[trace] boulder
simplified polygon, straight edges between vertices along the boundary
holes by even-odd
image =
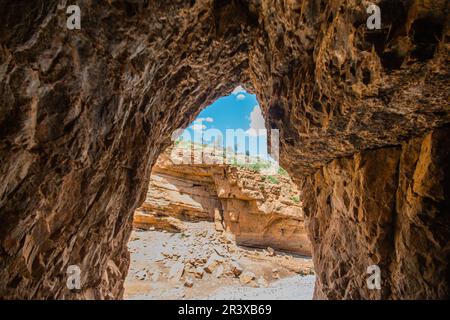
[[[243,284],[248,284],[252,282],[256,277],[254,273],[249,271],[244,271],[239,277],[240,282]]]

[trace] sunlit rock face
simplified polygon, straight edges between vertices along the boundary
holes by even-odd
[[[448,241],[449,220],[448,157],[448,129],[437,129],[450,122],[449,93],[448,19],[446,12],[447,1],[380,1],[383,29],[371,32],[366,26],[366,3],[348,0],[338,1],[232,1],[207,0],[189,1],[79,1],[82,15],[81,30],[66,30],[66,1],[0,1],[0,175],[0,298],[121,298],[129,261],[126,245],[131,229],[133,211],[144,201],[151,167],[177,128],[186,126],[201,109],[239,84],[257,94],[268,127],[280,129],[281,163],[299,185],[315,186],[302,191],[303,196],[318,196],[305,206],[311,220],[310,234],[318,277],[316,298],[412,298],[444,298],[449,296]],[[381,292],[367,291],[362,279],[368,262],[379,263],[383,276]],[[71,291],[66,287],[67,269],[71,264],[80,266],[82,289]],[[333,190],[346,179],[352,180],[343,189]],[[381,170],[379,177],[371,168]]]
[[[311,247],[305,227],[305,218],[298,189],[289,177],[275,169],[269,175],[262,170],[252,170],[250,165],[258,163],[254,160],[250,163],[243,155],[235,156],[243,159],[240,165],[227,164],[220,156],[209,156],[215,152],[209,147],[195,152],[200,158],[202,150],[205,162],[200,164],[182,163],[181,158],[176,156],[177,148],[171,148],[160,155],[153,168],[149,187],[145,201],[135,214],[133,223],[135,227],[143,229],[155,228],[177,233],[183,229],[179,227],[180,220],[195,221],[212,221],[218,232],[225,232],[239,245],[277,249],[311,257]],[[178,148],[182,153],[186,153],[186,148]]]

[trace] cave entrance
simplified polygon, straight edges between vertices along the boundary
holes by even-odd
[[[255,95],[248,93],[239,85],[230,95],[220,98],[203,110],[188,127],[174,132],[173,145],[160,155],[153,168],[146,200],[135,212],[132,233],[129,244],[131,263],[125,283],[125,299],[273,299],[312,299],[314,285],[313,264],[310,257],[311,250],[305,227],[301,199],[298,189],[285,170],[278,165],[277,135],[266,131],[264,118]]]

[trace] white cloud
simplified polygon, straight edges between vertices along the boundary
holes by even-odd
[[[265,135],[267,134],[265,125],[265,121],[260,108],[259,105],[256,105],[250,114],[250,128],[247,132],[248,134],[252,136],[261,135]]]
[[[193,124],[191,127],[193,130],[200,131],[206,128],[206,126],[205,125],[197,124]]]
[[[239,95],[237,94],[242,93],[246,92],[244,88],[241,86],[239,86],[235,88],[232,92],[233,95]]]
[[[211,123],[215,120],[211,117],[207,117],[205,118],[198,118],[193,121],[196,122],[203,122],[203,121]]]
[[[247,135],[251,137],[267,137],[267,130],[265,129],[248,129],[246,132]]]
[[[244,94],[241,93],[237,95],[236,98],[236,99],[240,101],[245,99],[246,98]]]
[[[259,105],[256,105],[250,114],[250,128],[257,129],[265,129],[265,121],[260,108]]]

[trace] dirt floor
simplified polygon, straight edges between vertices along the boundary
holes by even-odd
[[[125,284],[125,299],[311,299],[315,280],[312,261],[310,258],[275,251],[270,248],[262,250],[237,246],[229,235],[215,231],[213,223],[203,222],[184,222],[188,229],[182,233],[172,233],[154,230],[146,231],[134,230],[129,243],[129,247],[131,254],[131,264]]]

